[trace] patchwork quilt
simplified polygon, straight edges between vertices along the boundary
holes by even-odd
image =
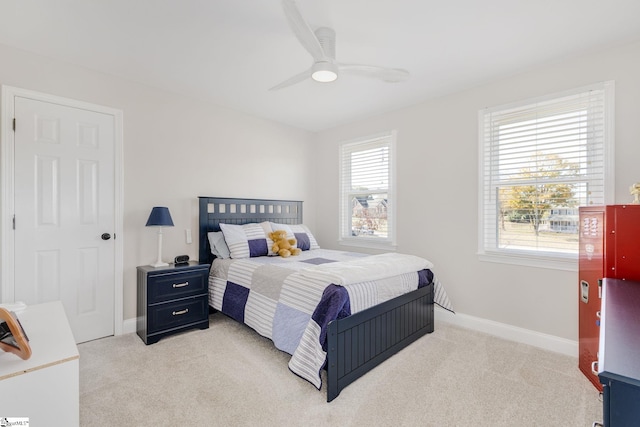
[[[329,322],[338,318],[342,318],[434,282],[437,303],[450,311],[451,305],[442,287],[431,271],[431,262],[418,257],[396,254],[372,255],[322,249],[313,249],[294,257],[258,257],[242,259],[215,259],[212,265],[209,281],[209,305],[238,321],[246,324],[262,335],[272,340],[277,348],[292,355],[289,364],[290,370],[321,389],[320,372],[326,360],[326,330]]]

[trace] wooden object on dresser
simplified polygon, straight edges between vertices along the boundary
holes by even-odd
[[[54,301],[41,304],[30,305],[16,314],[28,338],[32,351],[31,357],[26,361],[11,353],[0,352],[0,416],[5,417],[28,418],[32,426],[42,425],[79,426],[79,353],[61,301]]]
[[[598,371],[599,378],[603,386],[603,423],[605,427],[636,426],[640,425],[640,366],[640,282],[606,278],[603,282],[603,291],[599,350]]]
[[[208,292],[208,275],[210,264],[192,262],[182,265],[171,264],[167,267],[137,266],[137,333],[146,344],[153,344],[163,337],[192,328],[205,329],[209,327]]]

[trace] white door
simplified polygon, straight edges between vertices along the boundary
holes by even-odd
[[[114,334],[115,218],[114,195],[114,153],[116,129],[114,115],[16,95],[15,104],[14,210],[15,214],[14,257],[14,300],[34,304],[56,300],[62,300],[75,338],[78,343]]]

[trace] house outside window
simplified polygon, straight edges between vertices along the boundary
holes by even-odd
[[[394,191],[395,179],[395,132],[392,131],[352,141],[343,142],[340,146],[340,233],[339,240],[341,244],[366,247],[393,249],[395,245]]]
[[[611,203],[613,195],[613,82],[606,82],[553,95],[479,111],[480,164],[479,255],[482,260],[573,270],[577,269],[579,212],[578,207]]]

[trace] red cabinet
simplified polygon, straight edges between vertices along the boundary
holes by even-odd
[[[598,360],[599,336],[600,332],[601,288],[600,282],[604,277],[625,280],[640,281],[640,205],[609,205],[611,206],[580,207],[579,266],[578,294],[579,314],[579,368],[598,389],[602,389],[597,373],[593,373],[592,364]]]

